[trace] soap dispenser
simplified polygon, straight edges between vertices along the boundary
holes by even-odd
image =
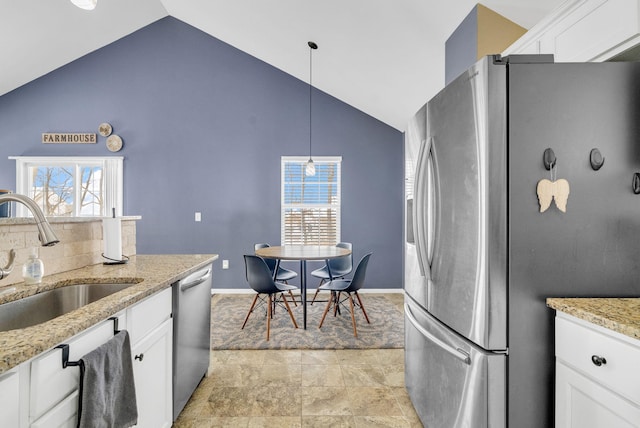
[[[37,284],[41,283],[42,278],[44,275],[44,265],[42,261],[38,257],[38,247],[33,247],[29,256],[29,257],[23,266],[22,273],[23,278],[26,284]]]

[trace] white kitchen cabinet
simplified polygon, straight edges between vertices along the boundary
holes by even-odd
[[[640,427],[640,372],[638,362],[640,358],[640,341],[560,312],[556,316],[556,407],[555,424],[557,428],[624,427]]]
[[[556,62],[594,62],[607,60],[640,43],[640,0],[568,0],[562,4],[543,20],[532,28],[516,42],[504,51],[502,55],[519,54],[553,54]]]
[[[168,288],[138,303],[127,310],[127,317],[132,349],[133,366],[138,412],[138,427],[170,427],[173,421],[172,414],[172,355],[173,351],[172,336],[173,326],[171,317],[172,307],[172,288]]]
[[[138,414],[138,427],[170,427],[173,421],[172,412],[172,319],[167,319],[158,327],[138,342],[132,349],[132,354],[134,359],[133,366],[137,400]]]
[[[0,422],[8,424],[5,426],[19,426],[20,415],[19,388],[19,376],[18,369],[16,368],[0,376]]]
[[[116,315],[118,319],[118,329],[127,329],[130,335],[134,376],[139,417],[138,427],[170,427],[172,423],[172,299],[171,288],[167,288],[133,305]],[[0,375],[0,425],[15,428],[25,428],[76,427],[79,397],[79,366],[62,367],[62,348],[55,347]],[[110,319],[101,322],[65,341],[69,351],[68,361],[78,361],[83,356],[112,338],[114,334],[115,322]]]

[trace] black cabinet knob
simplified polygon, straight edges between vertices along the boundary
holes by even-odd
[[[592,361],[594,365],[599,366],[606,364],[606,359],[603,357],[595,355],[594,354],[591,358]]]
[[[140,354],[135,356],[134,359],[137,360],[142,361],[144,357],[144,354],[142,353]]]

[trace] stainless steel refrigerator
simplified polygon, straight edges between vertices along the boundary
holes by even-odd
[[[544,305],[547,296],[640,296],[640,194],[640,180],[633,177],[640,171],[640,63],[554,64],[552,56],[487,56],[456,79],[420,109],[410,123],[405,134],[406,223],[404,264],[406,388],[423,423],[427,428],[481,427],[553,427],[554,379],[553,312]],[[551,186],[551,205],[537,198],[540,180],[556,183],[566,179],[570,192],[563,212],[563,195]]]

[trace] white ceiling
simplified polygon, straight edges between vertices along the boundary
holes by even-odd
[[[309,39],[320,45],[313,55],[313,86],[402,131],[412,114],[442,87],[444,82],[444,43],[477,2],[473,0],[124,0],[99,0],[95,11],[77,9],[69,0],[0,0],[0,96],[59,67],[133,32],[169,14],[306,82],[309,78]],[[485,0],[482,4],[528,29],[564,0]]]

